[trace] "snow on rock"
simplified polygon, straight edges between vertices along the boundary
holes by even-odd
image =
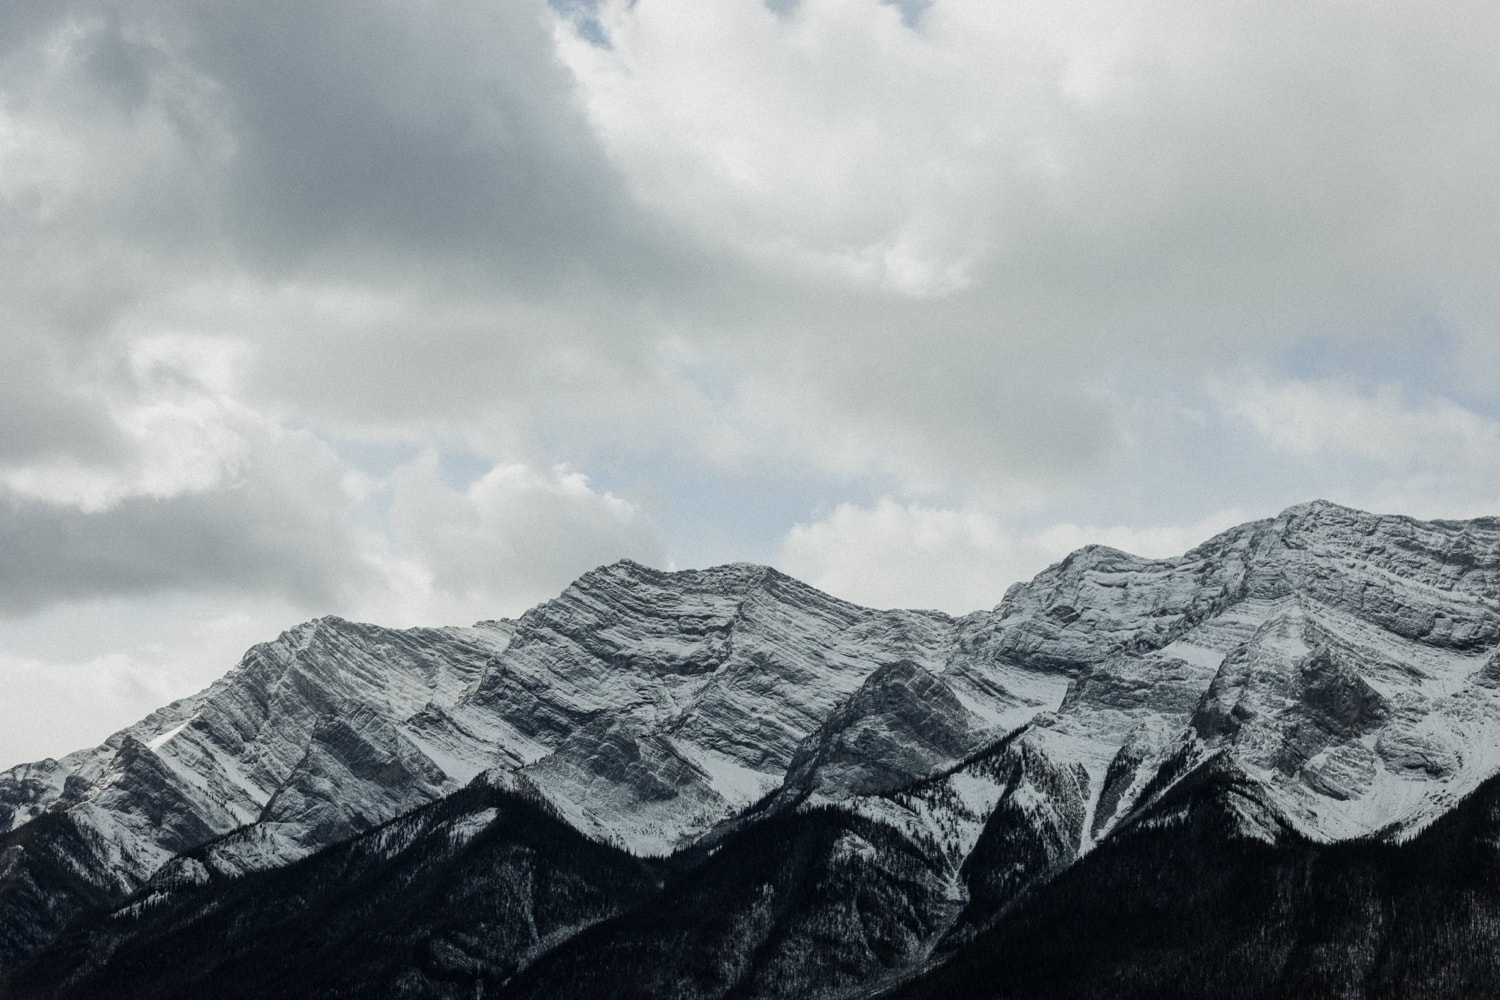
[[[626,720],[602,717],[579,728],[550,755],[520,772],[537,794],[578,829],[640,855],[666,855],[686,839],[701,834],[736,810],[714,788],[710,776],[660,735],[644,732]]]
[[[667,854],[725,829],[762,799],[774,809],[834,805],[886,823],[944,855],[956,898],[997,900],[1146,816],[1181,782],[1210,768],[1235,788],[1245,830],[1268,838],[1287,826],[1321,840],[1418,831],[1500,767],[1500,519],[1427,523],[1313,502],[1225,532],[1176,559],[1145,559],[1091,545],[1008,591],[996,609],[955,618],[932,612],[870,610],[841,601],[765,567],[742,564],[667,573],[626,561],[597,569],[517,620],[457,628],[393,630],[324,617],[253,648],[222,680],[86,750],[0,773],[0,844],[8,879],[25,879],[26,856],[10,847],[48,813],[71,820],[65,867],[100,892],[124,897],[153,874],[195,879],[182,857],[224,876],[282,864],[481,780],[523,792],[585,832],[642,854]]]
[[[973,750],[983,727],[942,680],[907,659],[880,667],[866,679],[860,689],[828,716],[827,721],[800,745],[790,764],[786,781],[788,789],[815,791],[830,797],[894,790],[927,776]]]
[[[398,726],[427,705],[457,700],[486,662],[509,644],[510,624],[493,622],[471,628],[391,630],[326,618],[301,625],[247,652],[240,664],[202,693],[166,707],[93,748],[53,762],[17,767],[0,776],[0,819],[24,820],[46,812],[64,811],[107,848],[111,870],[99,878],[134,886],[175,854],[259,821],[269,804],[289,785],[322,783],[312,796],[349,817],[353,824],[329,825],[312,806],[304,813],[305,827],[281,830],[287,849],[261,855],[262,864],[278,863],[326,843],[325,834],[365,827],[390,813],[391,803],[364,795],[370,786],[349,780],[348,772],[331,771],[313,782],[308,776],[307,755],[330,726]],[[401,805],[407,809],[455,787],[425,757],[419,767],[427,784],[399,782]],[[389,741],[373,753],[381,759],[396,743]]]
[[[554,808],[581,827],[640,853],[661,854],[681,847],[783,784],[801,745],[881,669],[904,662],[935,691],[944,677],[961,675],[966,667],[958,642],[964,622],[933,612],[875,611],[838,600],[765,567],[742,564],[668,574],[624,561],[595,571],[520,619],[506,652],[492,660],[453,718],[474,729],[516,732],[527,742],[527,758],[517,765]],[[966,733],[1020,707],[1016,725],[1038,707],[999,683],[964,683],[967,701],[984,712],[983,718],[948,694],[943,711],[955,713]],[[954,757],[956,743],[931,757],[934,766]],[[917,772],[896,763],[895,770],[909,779]]]

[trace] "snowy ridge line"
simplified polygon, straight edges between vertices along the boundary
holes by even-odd
[[[738,830],[785,812],[831,808],[887,825],[924,851],[933,844],[936,885],[954,901],[1018,891],[1009,882],[970,886],[964,865],[996,849],[990,818],[1001,816],[1032,881],[1075,861],[1120,831],[1165,820],[1157,807],[1207,767],[1232,776],[1245,833],[1265,840],[1286,829],[1320,842],[1376,836],[1406,841],[1500,770],[1500,618],[1488,589],[1500,583],[1500,520],[1428,524],[1314,503],[1222,533],[1180,558],[1148,560],[1091,546],[1008,591],[996,609],[963,616],[858,608],[765,567],[744,564],[668,573],[625,562],[598,568],[513,622],[402,631],[322,617],[255,647],[224,678],[87,750],[0,773],[0,838],[19,838],[43,814],[70,814],[99,852],[59,861],[83,883],[138,888],[192,856],[222,877],[280,868],[336,843],[354,842],[478,782],[522,795],[573,828],[639,856],[663,857],[727,842]]]

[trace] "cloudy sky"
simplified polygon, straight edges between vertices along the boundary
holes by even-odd
[[[1315,497],[1433,518],[1500,513],[1500,59],[1500,6],[1318,0],[926,0],[319,0],[61,0],[0,6],[0,766],[79,747],[220,675],[252,643],[322,613],[406,626],[516,615],[592,566],[627,556],[662,568],[760,560],[861,603],[974,610],[1078,545],[1096,540],[1148,555],[1176,554],[1221,528]]]

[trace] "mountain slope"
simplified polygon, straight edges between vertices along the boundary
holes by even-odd
[[[94,749],[0,774],[0,988],[46,996],[71,974],[77,994],[171,963],[188,940],[208,957],[183,966],[184,991],[278,981],[245,973],[273,953],[287,970],[334,962],[318,989],[406,990],[418,997],[483,986],[492,995],[858,996],[875,990],[937,990],[960,974],[1096,988],[1088,970],[1026,936],[1058,931],[1083,906],[1174,935],[1192,927],[1143,910],[1178,877],[1243,893],[1245,909],[1221,913],[1206,896],[1187,910],[1229,948],[1219,963],[1185,944],[1154,980],[1129,933],[1098,976],[1164,990],[1170,968],[1198,984],[1302,986],[1291,973],[1233,957],[1242,932],[1293,955],[1309,946],[1293,924],[1324,906],[1371,937],[1354,901],[1320,897],[1307,880],[1358,847],[1441,867],[1449,850],[1477,857],[1488,832],[1460,843],[1438,837],[1487,794],[1500,763],[1500,521],[1423,522],[1312,503],[1230,530],[1171,560],[1089,546],[1007,593],[995,610],[963,616],[857,608],[764,567],[741,564],[668,574],[627,562],[598,569],[516,621],[402,632],[322,618],[250,651],[240,666],[202,694],[165,708]],[[394,844],[388,831],[458,813],[489,794],[536,814],[505,837],[586,838],[615,859],[560,878],[588,896],[528,897],[518,925],[453,912],[469,886],[491,885],[462,851]],[[379,950],[279,916],[303,908],[344,929],[384,913]],[[1413,934],[1444,936],[1490,912],[1482,899],[1467,914],[1412,901],[1427,922]],[[453,977],[417,954],[434,933],[466,940]],[[1259,864],[1282,880],[1273,900],[1242,889]],[[1383,972],[1367,962],[1345,993],[1365,996]],[[1405,980],[1440,956],[1412,945]],[[1088,893],[1104,884],[1135,895],[1108,905]],[[1367,889],[1396,906],[1403,898],[1384,881]],[[447,896],[418,888],[432,877],[457,887]]]
[[[1143,822],[1102,846],[1037,893],[998,926],[919,979],[880,995],[885,1000],[925,1000],[957,996],[986,1000],[1055,997],[1095,998],[1224,997],[1228,998],[1465,997],[1492,995],[1500,975],[1500,780],[1492,780],[1414,839],[1400,844],[1362,840],[1318,845],[1288,830],[1275,844],[1241,834],[1238,815],[1245,786],[1230,773],[1207,771],[1187,782],[1157,808],[1176,815],[1171,822]]]
[[[61,940],[51,951],[18,970],[10,986],[21,995],[49,990],[65,980],[67,997],[150,998],[216,996],[470,996],[481,974],[507,976],[554,940],[571,935],[656,890],[660,876],[650,865],[583,837],[526,797],[477,782],[460,792],[301,862],[240,877],[214,876],[197,855],[186,855],[158,877],[124,909]]]

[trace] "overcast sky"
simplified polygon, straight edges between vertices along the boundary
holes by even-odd
[[[403,626],[516,615],[593,566],[627,556],[665,569],[759,560],[864,604],[974,610],[1079,545],[1096,540],[1147,555],[1177,554],[1221,528],[1318,497],[1380,511],[1449,518],[1500,513],[1500,59],[1500,6],[1481,3],[879,0],[402,0],[60,0],[0,6],[0,765],[76,749],[219,676],[252,643],[322,613]]]

